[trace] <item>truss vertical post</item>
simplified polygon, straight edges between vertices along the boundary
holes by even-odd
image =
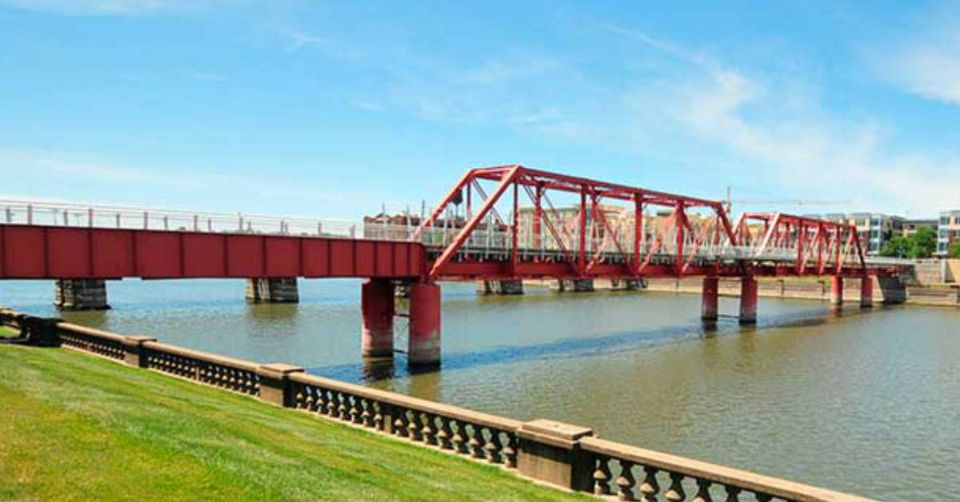
[[[676,253],[675,272],[677,276],[680,276],[682,271],[684,259],[684,246],[685,232],[686,218],[684,209],[684,205],[682,201],[678,201],[676,207],[676,212],[677,216],[676,221],[677,225],[676,244]]]
[[[516,273],[519,261],[519,250],[518,233],[519,217],[518,213],[519,207],[518,201],[519,197],[519,184],[514,180],[513,187],[513,219],[511,227],[512,240],[511,259],[511,275],[516,275]]]
[[[587,227],[586,200],[586,186],[581,184],[580,191],[580,196],[579,229],[578,244],[579,242],[578,257],[578,275],[583,276],[585,272],[586,262],[586,233]]]
[[[542,185],[538,183],[535,189],[534,208],[534,213],[531,228],[533,236],[533,244],[534,248],[539,249],[542,247],[542,226],[543,212],[542,203],[543,189]]]
[[[641,257],[641,245],[645,238],[645,224],[643,216],[643,203],[641,198],[638,194],[635,198],[633,248],[633,266],[635,273],[639,270]]]

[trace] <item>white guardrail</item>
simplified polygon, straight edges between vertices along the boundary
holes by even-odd
[[[289,218],[238,213],[217,213],[154,209],[130,206],[89,205],[70,203],[0,199],[0,222],[7,224],[178,231],[318,237],[331,237],[408,242],[415,239],[429,247],[444,247],[453,241],[461,229],[437,227],[428,228],[417,236],[416,226],[296,217]],[[707,261],[717,260],[796,261],[797,248],[779,248],[759,250],[756,246],[707,245],[697,247],[689,235],[685,247],[688,256],[692,253],[699,259]],[[461,251],[468,254],[497,255],[510,252],[513,232],[498,229],[490,221],[471,233]],[[525,256],[560,256],[563,252],[546,230],[542,230],[538,240],[529,228],[520,228],[518,234],[518,247]],[[599,249],[605,257],[618,258],[621,252],[633,254],[633,245],[629,238],[618,249],[611,239],[586,239],[587,252],[594,253]],[[671,234],[660,236],[664,244],[654,250],[654,257],[675,256],[675,243]],[[894,258],[867,257],[867,264],[881,266],[913,265],[911,261]],[[575,229],[562,237],[567,252],[578,252],[579,240]],[[640,249],[644,257],[653,246],[654,237],[649,236]],[[847,257],[846,264],[855,264],[855,259]],[[825,253],[830,264],[833,253]]]

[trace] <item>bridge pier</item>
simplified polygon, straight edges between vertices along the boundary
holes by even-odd
[[[382,279],[368,279],[362,285],[361,294],[362,333],[361,344],[361,352],[364,357],[392,357],[394,349],[394,335],[393,324],[395,312],[395,299],[394,286],[390,280]]]
[[[289,278],[247,278],[246,298],[249,302],[256,303],[299,303],[298,285],[296,276]]]
[[[524,291],[522,280],[484,280],[477,283],[477,289],[481,294],[488,295],[522,295]]]
[[[873,284],[874,278],[871,276],[866,276],[861,279],[860,302],[861,308],[871,308],[873,305]]]
[[[58,279],[55,283],[54,305],[60,310],[105,310],[110,309],[107,299],[107,292],[105,280],[101,279]]]
[[[439,285],[432,283],[416,283],[410,286],[410,310],[408,344],[408,365],[412,367],[420,367],[439,366],[441,359],[441,289]]]
[[[843,278],[839,276],[831,276],[831,287],[829,300],[830,306],[841,306],[843,303]]]
[[[705,321],[716,321],[718,318],[719,308],[718,310],[719,289],[719,277],[708,276],[703,278],[702,295],[701,319]]]
[[[877,278],[882,294],[884,304],[903,304],[906,300],[906,287],[898,276],[878,276]]]
[[[592,292],[595,290],[594,285],[594,279],[560,279],[558,282],[558,291],[562,292],[566,291],[581,292]]]
[[[744,276],[741,280],[740,308],[739,321],[742,324],[755,324],[757,320],[758,292],[758,283],[756,278],[752,276]]]

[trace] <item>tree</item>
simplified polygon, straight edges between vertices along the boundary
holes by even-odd
[[[908,257],[913,259],[922,258],[929,258],[935,253],[937,245],[937,236],[936,231],[930,228],[925,227],[918,229],[916,233],[911,236],[912,241]]]
[[[908,237],[903,237],[898,235],[892,237],[884,243],[880,251],[880,255],[885,257],[906,258],[911,244]]]
[[[948,256],[951,258],[960,258],[960,239],[951,243],[948,249]]]
[[[935,230],[928,228],[919,228],[915,234],[906,237],[900,236],[893,236],[884,244],[880,251],[881,256],[913,259],[928,258],[932,256],[936,250],[937,242],[937,236]]]

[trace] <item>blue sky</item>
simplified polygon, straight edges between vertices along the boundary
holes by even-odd
[[[920,217],[960,205],[960,3],[795,1],[711,2],[330,2],[181,0],[0,0],[0,196],[45,198],[222,211],[352,218],[386,203],[392,207],[436,201],[467,167],[512,163],[713,198],[732,185],[735,199],[785,201],[774,206],[740,206],[752,210],[775,208],[793,212],[874,210]],[[797,207],[793,199],[834,201],[824,205]]]

